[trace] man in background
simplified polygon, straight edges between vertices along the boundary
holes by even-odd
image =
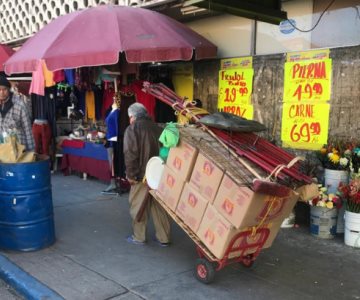
[[[8,135],[12,134],[16,134],[19,143],[25,146],[26,151],[30,151],[34,149],[34,143],[32,131],[31,121],[30,117],[29,112],[24,102],[16,95],[10,92],[11,85],[5,76],[0,76],[0,134],[4,135],[5,132]]]
[[[149,198],[148,187],[143,181],[144,176],[147,163],[151,157],[159,155],[159,138],[162,130],[149,116],[144,105],[137,103],[133,103],[128,109],[128,113],[130,120],[130,124],[125,131],[124,142],[124,153],[126,172],[126,176],[131,186],[129,196],[130,210],[130,214],[132,218],[133,234],[127,237],[127,242],[139,245],[146,243],[146,231],[149,214],[151,212],[156,234],[156,241],[160,246],[165,247],[169,246],[170,230],[170,223],[169,218],[165,210],[154,200],[150,198],[146,205],[144,212],[139,221],[139,211],[142,210],[144,201]]]

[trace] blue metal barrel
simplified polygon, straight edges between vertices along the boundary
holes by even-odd
[[[49,246],[55,242],[55,236],[53,210],[51,186],[51,179],[49,163],[49,159],[44,159],[35,162],[27,163],[0,163],[0,248],[11,250],[29,251],[36,250]]]

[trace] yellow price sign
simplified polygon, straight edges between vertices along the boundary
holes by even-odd
[[[326,103],[312,103],[309,102],[305,103],[283,103],[282,123],[281,138],[285,147],[287,146],[299,149],[320,149],[322,145],[327,143],[328,133],[329,119],[330,105]]]
[[[252,89],[253,73],[254,73],[253,69],[232,69],[228,70],[221,70],[219,73],[219,85],[218,104],[218,108],[220,109],[226,106],[232,105],[230,106],[245,104],[250,104],[251,99]]]
[[[231,69],[248,68],[252,68],[252,56],[247,56],[249,57],[242,57],[230,58],[222,59],[220,62],[220,69]]]
[[[286,60],[287,62],[294,61],[313,60],[328,59],[329,57],[330,52],[329,49],[318,49],[320,50],[316,50],[297,52],[291,52],[287,53],[287,57]]]
[[[247,105],[243,104],[245,105],[232,105],[224,106],[223,108],[219,108],[219,111],[224,112],[232,113],[233,114],[249,120],[252,120],[253,118],[253,105]]]
[[[330,100],[331,79],[332,61],[331,59],[326,59],[322,60],[311,60],[291,62],[285,62],[284,81],[284,102],[291,102],[310,101],[317,102]]]

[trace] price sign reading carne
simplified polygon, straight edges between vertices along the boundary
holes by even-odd
[[[300,149],[310,149],[314,150],[317,149],[327,142],[328,130],[328,122],[330,107],[330,105],[326,103],[319,103],[315,104],[307,102],[307,103],[283,103],[282,124],[282,130],[281,137],[284,146]]]

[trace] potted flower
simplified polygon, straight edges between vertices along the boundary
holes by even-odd
[[[329,239],[333,238],[336,234],[337,219],[338,209],[341,208],[342,204],[341,198],[334,194],[327,194],[327,188],[318,184],[319,192],[318,196],[314,198],[309,201],[310,206],[310,230],[311,234],[315,236],[320,238]]]
[[[349,174],[350,168],[352,164],[353,149],[355,148],[354,143],[347,143],[340,141],[332,141],[325,145],[317,152],[317,156],[325,170],[324,171],[324,184],[327,188],[329,194],[335,194],[337,191],[340,182],[347,184],[349,181]],[[338,211],[337,233],[344,233],[344,207]]]
[[[355,247],[360,248],[360,178],[356,178],[351,180],[349,184],[345,184],[341,183],[339,187],[339,193],[344,201],[345,205],[345,233],[344,238],[345,244],[351,246]]]
[[[317,153],[318,158],[325,170],[324,177],[325,181],[325,185],[328,189],[328,193],[336,193],[338,186],[340,182],[348,183],[349,173],[350,168],[352,160],[353,150],[352,152],[353,147],[351,144],[347,144],[339,142],[333,142],[323,146]]]

